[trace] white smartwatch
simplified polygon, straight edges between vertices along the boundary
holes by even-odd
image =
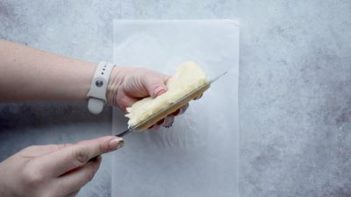
[[[89,100],[88,101],[88,109],[91,113],[96,114],[97,114],[101,113],[106,102],[106,91],[108,83],[112,69],[115,65],[110,63],[104,62],[100,62],[97,67],[93,78],[91,82],[90,90],[89,91],[87,95]]]

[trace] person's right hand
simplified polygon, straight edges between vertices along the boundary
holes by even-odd
[[[101,162],[101,154],[116,150],[123,145],[123,138],[111,136],[104,137],[80,142],[76,144],[54,145],[31,146],[22,150],[4,161],[0,163],[0,197],[10,196],[47,197],[54,197],[58,196],[62,197],[75,196],[83,186],[93,178]]]

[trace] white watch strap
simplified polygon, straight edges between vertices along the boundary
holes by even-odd
[[[91,84],[90,89],[87,96],[89,97],[88,106],[89,111],[94,114],[100,114],[103,109],[104,105],[106,102],[106,91],[109,79],[112,69],[115,65],[105,62],[100,62],[97,67],[92,81]]]

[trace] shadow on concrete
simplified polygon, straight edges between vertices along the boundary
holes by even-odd
[[[65,102],[33,102],[29,103],[6,103],[0,104],[0,132],[3,131],[15,130],[25,128],[35,128],[56,125],[62,125],[82,123],[101,123],[105,122],[107,123],[111,122],[111,117],[112,112],[111,107],[106,107],[102,113],[98,115],[94,115],[90,113],[87,108],[86,103],[78,102],[71,103]]]

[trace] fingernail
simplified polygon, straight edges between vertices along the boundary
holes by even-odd
[[[157,96],[159,96],[159,95],[164,93],[167,91],[163,88],[165,87],[160,86],[158,87],[154,90],[154,94]]]
[[[109,147],[111,151],[114,150],[116,150],[122,147],[124,143],[124,140],[121,138],[116,138],[112,139],[109,143]]]

